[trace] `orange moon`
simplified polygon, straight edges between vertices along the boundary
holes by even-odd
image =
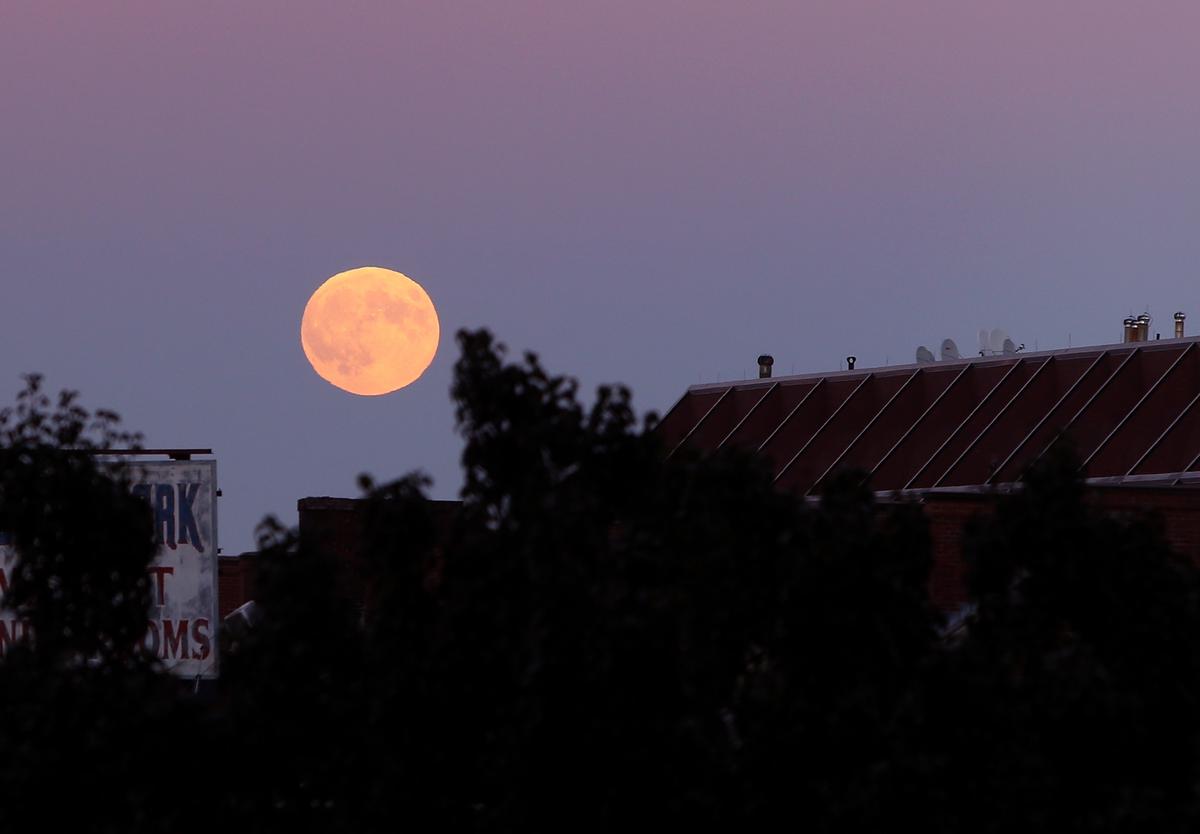
[[[439,343],[440,325],[433,303],[423,288],[402,273],[378,267],[362,267],[336,274],[323,283],[312,295],[305,308],[301,324],[301,342],[304,353],[317,374],[338,388],[357,395],[374,396],[386,394],[407,386],[419,378],[433,360]]]

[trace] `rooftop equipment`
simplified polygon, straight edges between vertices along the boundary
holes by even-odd
[[[1149,328],[1151,321],[1151,317],[1147,314],[1142,314],[1137,317],[1138,341],[1144,342],[1149,340]]]
[[[770,378],[772,375],[772,368],[774,360],[771,355],[761,355],[758,357],[759,373],[759,378]]]

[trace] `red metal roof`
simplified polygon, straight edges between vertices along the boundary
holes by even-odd
[[[686,445],[709,451],[728,446],[754,450],[766,457],[779,487],[812,494],[832,472],[849,466],[869,472],[874,490],[935,489],[1013,482],[1063,434],[1073,441],[1089,477],[1109,481],[1188,483],[1187,473],[1200,471],[1200,336],[1033,353],[693,386],[664,417],[658,429],[672,451]]]

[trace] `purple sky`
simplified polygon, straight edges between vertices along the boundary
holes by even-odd
[[[293,522],[297,497],[353,494],[361,470],[384,480],[418,467],[434,475],[437,498],[457,492],[459,447],[447,394],[458,327],[488,326],[515,349],[531,349],[590,388],[604,380],[630,383],[640,408],[665,411],[691,383],[752,375],[757,354],[774,353],[777,372],[833,370],[851,352],[862,366],[911,361],[916,345],[951,336],[969,351],[980,327],[1002,326],[1031,349],[1116,341],[1123,315],[1148,309],[1165,336],[1175,308],[1191,312],[1190,332],[1200,327],[1200,4],[1189,2],[709,2],[311,2],[103,3],[6,0],[0,12],[0,377],[10,402],[24,370],[45,372],[49,386],[80,389],[87,405],[114,407],[155,446],[213,446],[223,491],[221,540],[227,554],[250,547],[254,523],[268,511]],[[443,346],[424,379],[386,398],[358,398],[338,391],[311,372],[298,345],[299,318],[309,295],[330,274],[369,263],[400,270],[422,283],[440,310]]]

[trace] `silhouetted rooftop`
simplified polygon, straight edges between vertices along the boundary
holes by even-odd
[[[871,473],[871,486],[878,491],[972,487],[1012,482],[1063,435],[1071,439],[1093,483],[1194,485],[1200,462],[1200,336],[1016,354],[692,386],[663,419],[658,429],[671,450],[686,445],[709,451],[729,446],[759,451],[767,459],[779,487],[810,495],[837,469],[851,466]]]

